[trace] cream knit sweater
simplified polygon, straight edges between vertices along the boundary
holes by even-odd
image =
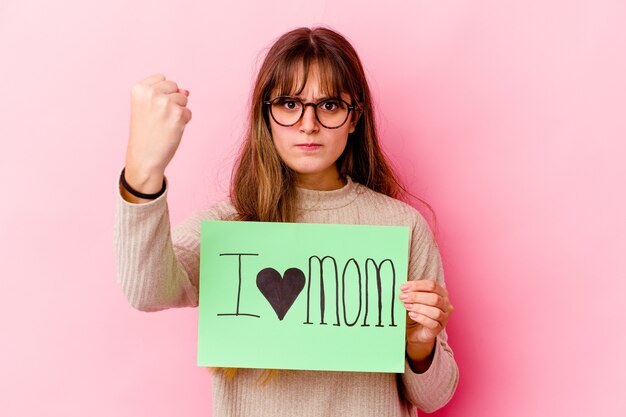
[[[427,371],[421,374],[414,373],[406,362],[404,374],[279,370],[262,386],[263,369],[240,369],[232,380],[220,372],[213,372],[213,417],[261,417],[328,416],[359,417],[404,416],[415,415],[414,408],[431,412],[445,405],[452,396],[458,383],[458,370],[444,330],[437,338],[433,362]],[[118,282],[131,305],[142,311],[154,311],[175,307],[198,306],[200,220],[224,220],[235,212],[229,201],[218,203],[207,209],[198,211],[171,230],[167,202],[167,192],[149,203],[135,204],[125,201],[118,190],[114,235]],[[421,215],[409,205],[375,192],[349,179],[347,185],[338,190],[328,191],[298,190],[298,222],[406,226],[411,228],[409,279],[433,279],[445,286],[440,255],[428,225]]]

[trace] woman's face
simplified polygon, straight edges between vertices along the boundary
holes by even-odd
[[[304,114],[295,125],[287,127],[278,124],[269,116],[270,128],[275,147],[280,157],[288,167],[295,172],[297,185],[304,188],[322,190],[330,190],[340,188],[344,185],[340,178],[336,163],[346,147],[349,133],[354,131],[358,120],[354,120],[354,112],[351,112],[348,121],[340,127],[335,129],[329,129],[322,126],[316,119],[313,106],[306,106]],[[299,96],[303,103],[318,102],[325,97],[321,94],[317,66],[312,64],[305,87]],[[348,94],[342,94],[342,98],[347,102],[353,104]]]

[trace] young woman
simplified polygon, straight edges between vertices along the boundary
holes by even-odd
[[[439,251],[427,223],[415,209],[395,198],[403,191],[379,147],[370,93],[360,60],[350,43],[335,31],[322,27],[294,29],[280,37],[268,52],[257,77],[251,101],[249,125],[233,174],[229,199],[197,212],[170,232],[165,169],[175,152],[192,114],[186,106],[189,93],[161,75],[153,75],[132,87],[131,126],[125,169],[121,172],[114,234],[118,267],[118,281],[132,306],[143,311],[198,305],[200,221],[206,219],[408,226],[412,229],[409,265],[409,281],[401,286],[399,297],[407,311],[405,372],[401,374],[278,370],[261,385],[262,369],[239,369],[233,373],[213,371],[213,417],[230,416],[409,416],[415,408],[430,412],[447,404],[458,384],[458,370],[444,330],[453,309],[445,287]]]

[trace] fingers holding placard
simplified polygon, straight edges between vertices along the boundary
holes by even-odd
[[[407,326],[407,341],[417,343],[428,343],[433,341],[436,337],[445,327],[454,308],[450,302],[448,292],[444,287],[433,281],[429,280],[417,280],[415,281],[409,281],[401,286],[400,300],[403,302],[408,315]]]

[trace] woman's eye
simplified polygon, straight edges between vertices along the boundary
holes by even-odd
[[[294,110],[299,108],[300,107],[298,102],[297,101],[289,100],[284,100],[280,102],[280,105],[285,109],[290,110]]]
[[[339,107],[338,103],[335,101],[328,101],[323,103],[322,104],[322,110],[327,111],[334,111],[338,109]]]

